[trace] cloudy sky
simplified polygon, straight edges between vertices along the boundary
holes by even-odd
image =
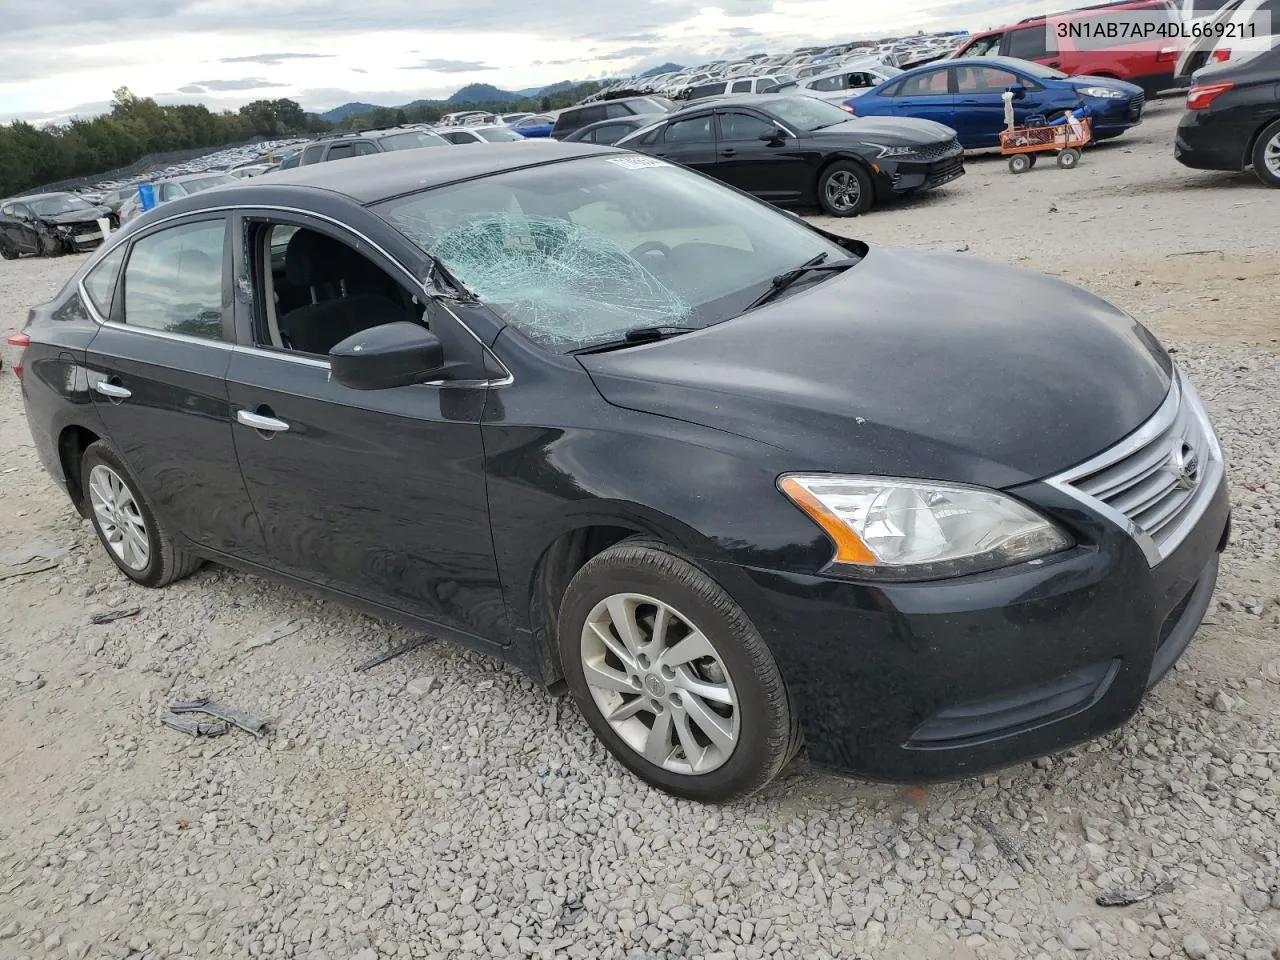
[[[469,82],[487,82],[506,89],[615,75],[669,60],[690,64],[715,55],[791,49],[798,45],[912,31],[995,26],[1011,16],[1044,11],[1044,3],[1028,0],[539,0],[194,0],[35,0],[8,5],[0,28],[0,121],[17,118],[39,121],[102,112],[119,85],[166,103],[201,102],[215,108],[234,108],[256,98],[292,97],[309,110],[321,111],[352,99],[392,105],[423,97],[443,97]]]

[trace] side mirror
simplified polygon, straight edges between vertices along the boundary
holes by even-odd
[[[406,321],[398,321],[369,328],[340,341],[329,352],[332,377],[343,385],[357,390],[377,390],[423,382],[439,375],[445,367],[443,346],[437,336],[417,324]]]
[[[786,139],[787,133],[780,127],[774,126],[770,132],[760,135],[759,140],[770,143],[780,142]]]
[[[1024,98],[1027,91],[1025,86],[1016,83],[1007,88],[1013,95],[1014,99],[1017,100]]]

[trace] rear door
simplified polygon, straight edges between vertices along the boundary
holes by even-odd
[[[718,160],[713,128],[713,111],[706,111],[668,123],[663,131],[661,139],[652,150],[655,155],[709,174],[716,174],[714,169]]]
[[[262,535],[247,498],[235,456],[225,376],[232,347],[231,296],[227,267],[229,244],[226,217],[204,214],[149,229],[118,250],[124,266],[119,275],[95,270],[84,281],[93,308],[104,321],[87,349],[86,362],[93,401],[113,446],[121,455],[159,515],[172,529],[196,543],[238,557],[260,552]],[[106,270],[115,252],[102,261]]]
[[[892,90],[894,95],[889,102],[892,115],[929,119],[954,127],[952,120],[956,99],[949,85],[949,72],[947,68],[935,68],[902,79]]]
[[[752,110],[725,108],[717,111],[717,159],[714,175],[725,182],[771,201],[794,199],[801,194],[810,177],[798,140],[794,137],[771,141],[761,139],[777,127],[773,121]]]

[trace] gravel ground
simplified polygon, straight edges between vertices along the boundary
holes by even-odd
[[[0,383],[0,482],[5,497],[0,549],[45,540],[72,550],[56,569],[0,581],[0,957],[290,957],[365,960],[388,957],[970,958],[1173,957],[1266,959],[1280,956],[1280,451],[1278,351],[1280,202],[1249,177],[1185,172],[1170,157],[1178,104],[1163,102],[1136,132],[1089,154],[1073,173],[1046,166],[1016,178],[996,159],[976,158],[967,177],[937,194],[837,226],[870,239],[969,253],[1056,273],[1116,300],[1174,344],[1216,420],[1229,458],[1237,525],[1213,609],[1190,652],[1129,725],[1097,743],[999,773],[918,792],[842,780],[799,763],[753,800],[718,809],[675,800],[641,786],[597,746],[577,712],[501,664],[443,645],[431,645],[361,674],[352,666],[409,634],[295,590],[212,566],[163,592],[136,588],[120,577],[35,460],[8,354]],[[272,719],[271,734],[194,741],[156,722],[163,703],[196,695],[218,698]],[[71,260],[0,262],[0,332],[19,327],[27,305],[53,293],[74,265]],[[1097,907],[1097,894],[1165,881],[1164,892],[1130,907]],[[91,614],[139,606],[142,614],[100,627]]]

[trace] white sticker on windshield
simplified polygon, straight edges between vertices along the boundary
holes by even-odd
[[[665,162],[658,159],[640,155],[608,158],[608,162],[623,166],[632,169],[651,167],[661,167],[666,166]]]

